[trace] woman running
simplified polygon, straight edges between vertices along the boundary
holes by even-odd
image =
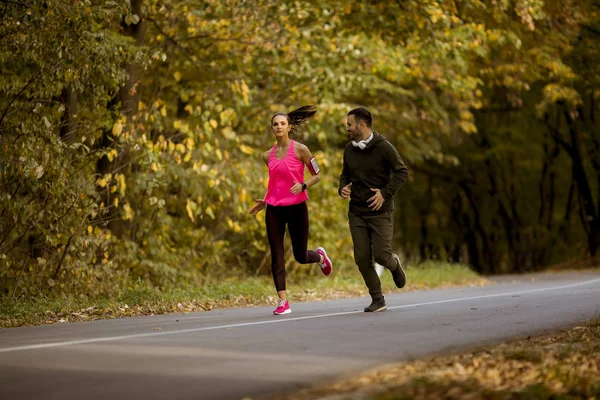
[[[272,314],[279,315],[291,313],[286,293],[286,275],[284,255],[284,239],[286,223],[292,243],[294,257],[299,264],[318,263],[324,275],[331,275],[332,263],[323,247],[319,247],[315,250],[307,250],[309,226],[308,208],[306,202],[308,200],[307,189],[320,181],[319,166],[307,146],[293,140],[296,132],[302,129],[302,124],[316,114],[315,106],[305,106],[288,113],[276,113],[271,120],[271,129],[276,139],[276,144],[263,154],[263,159],[269,170],[269,179],[267,191],[263,200],[258,199],[249,212],[253,216],[266,207],[266,227],[272,258],[272,273],[279,300],[278,305]],[[304,166],[309,168],[311,176],[304,181]]]

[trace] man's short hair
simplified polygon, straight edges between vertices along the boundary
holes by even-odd
[[[372,117],[371,113],[365,108],[363,107],[359,107],[352,110],[348,113],[348,117],[350,115],[354,115],[354,116],[357,121],[357,123],[361,120],[365,122],[366,126],[371,129],[372,121]]]

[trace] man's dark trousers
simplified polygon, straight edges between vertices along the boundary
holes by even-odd
[[[399,267],[393,255],[391,243],[392,243],[394,211],[390,210],[381,213],[370,215],[363,215],[352,212],[348,212],[349,224],[354,247],[354,255],[356,263],[372,298],[375,299],[382,297],[381,283],[373,265],[373,261],[392,271]]]

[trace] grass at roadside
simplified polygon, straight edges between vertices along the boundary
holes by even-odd
[[[180,313],[270,304],[276,305],[276,293],[271,279],[267,277],[250,277],[245,279],[230,280],[197,288],[175,289],[160,291],[141,285],[113,297],[100,297],[90,298],[62,296],[21,299],[0,298],[0,327],[4,328],[38,324],[84,321],[140,315],[151,315],[170,313]],[[301,278],[289,277],[288,294],[291,302],[310,301],[359,296],[367,296],[367,290],[357,270],[333,275],[326,278],[321,276]],[[461,285],[483,285],[487,281],[463,265],[428,262],[417,266],[407,268],[407,286],[401,291],[428,289]],[[389,272],[385,270],[381,276],[384,293],[399,291],[394,285]]]
[[[500,345],[457,354],[404,363],[387,365],[359,376],[352,377],[287,395],[278,395],[277,400],[401,400],[408,399],[423,400],[427,399],[514,400],[600,399],[600,317],[585,325],[576,327],[565,332],[509,342]]]

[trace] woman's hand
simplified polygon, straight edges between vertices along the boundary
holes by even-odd
[[[249,210],[249,214],[251,215],[255,215],[266,207],[266,203],[261,199],[255,199],[256,202],[254,206]]]
[[[297,194],[301,192],[302,192],[302,184],[295,181],[293,181],[294,183],[295,184],[291,187],[290,192],[293,194]]]

